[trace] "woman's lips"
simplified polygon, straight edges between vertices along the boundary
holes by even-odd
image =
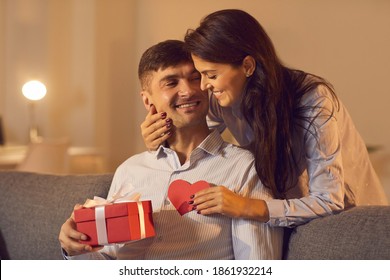
[[[212,92],[213,94],[217,99],[221,97],[222,93],[221,91],[214,91]]]

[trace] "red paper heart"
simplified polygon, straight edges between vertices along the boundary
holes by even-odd
[[[187,202],[191,201],[190,196],[203,189],[210,187],[209,183],[205,181],[199,181],[192,184],[184,180],[179,179],[172,182],[169,187],[168,192],[168,196],[171,202],[175,207],[180,214],[183,215],[193,210],[193,206]]]

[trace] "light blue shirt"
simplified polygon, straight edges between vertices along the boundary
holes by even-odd
[[[108,198],[112,197],[116,193],[123,194],[133,192],[141,194],[141,200],[152,200],[153,216],[156,233],[156,237],[121,245],[107,246],[98,253],[89,253],[69,259],[93,259],[106,258],[129,259],[197,259],[281,259],[283,231],[278,228],[273,228],[266,224],[251,220],[233,219],[223,215],[216,214],[205,216],[192,211],[182,216],[177,212],[167,196],[168,188],[171,182],[177,179],[181,179],[193,183],[202,179],[212,184],[229,186],[232,191],[248,197],[268,200],[272,198],[270,192],[260,183],[254,167],[254,160],[251,153],[238,147],[224,142],[218,132],[214,131],[191,153],[190,160],[181,166],[178,156],[175,151],[162,146],[156,151],[142,153],[131,157],[120,166],[115,173]]]
[[[298,132],[293,140],[294,150],[297,160],[296,172],[294,176],[298,178],[296,186],[288,192],[286,201],[276,199],[267,201],[270,217],[268,225],[290,227],[305,223],[315,218],[328,215],[356,205],[388,205],[387,199],[382,186],[371,164],[365,144],[354,125],[352,120],[343,104],[339,100],[339,110],[329,90],[325,86],[320,86],[304,96],[301,101],[301,106],[317,106],[317,110],[309,110],[306,116],[311,117],[318,115],[314,122],[317,128],[316,136],[310,133],[305,134],[304,128]],[[247,146],[254,140],[253,131],[242,115],[239,108],[221,107],[216,99],[210,94],[210,109],[208,117],[208,124],[210,128],[219,130],[221,132],[227,128],[241,146]],[[302,126],[308,128],[308,122],[302,122]],[[329,112],[334,112],[333,117],[329,118]]]

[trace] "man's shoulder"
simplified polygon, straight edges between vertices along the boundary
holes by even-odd
[[[125,161],[120,164],[118,168],[123,168],[126,166],[133,165],[137,165],[141,164],[146,161],[149,162],[155,158],[154,152],[145,151],[137,154],[135,154],[126,159]]]

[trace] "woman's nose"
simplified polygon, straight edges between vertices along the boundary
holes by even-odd
[[[202,91],[206,91],[204,90],[211,88],[211,85],[207,82],[206,81],[204,78],[201,78],[201,81],[200,86]]]

